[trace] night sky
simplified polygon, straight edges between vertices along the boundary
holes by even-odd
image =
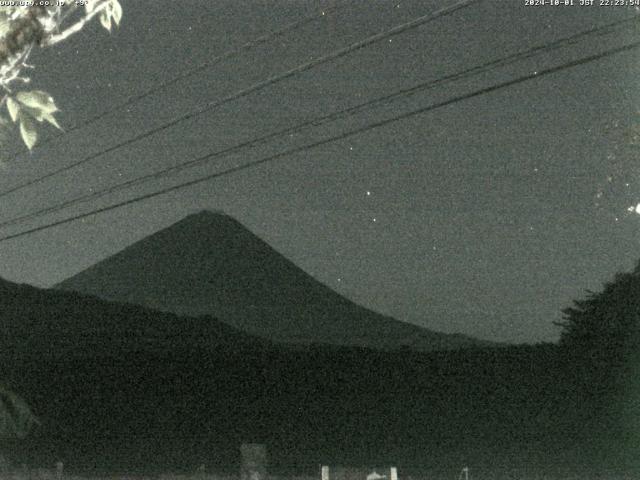
[[[640,148],[629,141],[629,132],[640,119],[640,54],[635,50],[506,88],[194,187],[0,244],[0,276],[13,281],[48,287],[148,235],[202,209],[224,210],[306,271],[352,300],[393,317],[445,332],[459,332],[499,341],[526,342],[557,341],[562,309],[589,289],[597,290],[618,271],[631,269],[640,256],[640,215],[626,210],[640,202]],[[418,0],[323,1],[312,0],[152,1],[121,0],[124,15],[121,27],[110,34],[95,23],[61,45],[33,54],[32,87],[50,91],[62,111],[57,115],[63,127],[72,126],[261,35],[323,9],[332,9],[322,18],[263,45],[237,55],[79,130],[75,130],[26,155],[7,155],[0,172],[0,192],[86,156],[276,74],[454,2]],[[631,7],[528,7],[523,0],[488,0],[300,74],[28,188],[0,198],[0,221],[23,214],[407,87],[637,13]],[[638,26],[607,35],[593,36],[564,49],[401,99],[350,118],[311,129],[169,177],[0,232],[5,235],[324,138],[387,117],[640,39]],[[6,147],[9,152],[21,149],[16,134]],[[43,136],[60,135],[51,128]]]

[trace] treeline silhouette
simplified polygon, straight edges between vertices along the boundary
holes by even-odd
[[[0,342],[1,378],[30,404],[42,423],[26,440],[3,445],[17,463],[48,466],[61,459],[70,472],[147,473],[190,471],[204,463],[209,471],[232,472],[237,469],[239,444],[249,441],[268,444],[271,472],[283,474],[317,474],[319,465],[397,465],[401,475],[450,479],[463,465],[472,467],[476,478],[596,477],[637,476],[640,415],[638,324],[640,312],[640,265],[630,273],[619,274],[598,293],[591,293],[566,310],[559,344],[521,345],[423,353],[408,350],[382,351],[314,345],[301,348],[274,344],[242,333],[210,317],[183,318],[134,306],[105,302],[92,297],[0,282]]]

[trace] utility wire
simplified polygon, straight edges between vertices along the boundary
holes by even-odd
[[[348,138],[352,136],[415,116],[508,87],[595,61],[617,54],[634,50],[640,48],[640,41],[605,51],[553,67],[525,75],[440,102],[406,112],[402,114],[378,121],[356,129],[302,146],[297,147],[241,165],[201,177],[100,208],[16,233],[0,237],[0,243],[65,224],[84,218],[117,209],[168,193],[176,191],[241,171],[250,169],[290,155]],[[200,158],[208,158],[208,154]]]
[[[124,101],[77,124],[67,129],[58,135],[52,136],[35,145],[32,150],[36,150],[49,143],[54,140],[58,139],[74,131],[87,127],[120,109],[142,100],[147,97],[167,88],[182,80],[186,79],[218,64],[243,52],[277,38],[312,22],[323,18],[328,13],[337,9],[337,5],[325,9],[319,13],[315,13],[291,23],[276,31],[267,33],[251,41],[245,43],[235,48],[231,49],[212,59],[204,62],[192,69],[185,71],[179,75],[168,80],[160,83],[138,94],[127,97]],[[16,158],[21,154],[29,152],[29,150],[25,149],[16,153]]]
[[[89,162],[99,157],[148,137],[164,130],[208,112],[229,102],[246,96],[274,84],[328,62],[342,57],[350,53],[378,42],[389,37],[397,35],[444,16],[450,15],[462,9],[485,0],[461,0],[450,6],[440,9],[433,13],[425,15],[406,23],[397,26],[385,31],[366,38],[339,50],[305,63],[248,87],[217,101],[207,103],[204,107],[176,118],[170,122],[154,128],[115,145],[102,150],[83,159],[4,191],[0,193],[0,198],[25,188]]]
[[[380,97],[284,129],[211,153],[205,158],[194,159],[122,182],[112,186],[67,200],[61,203],[7,220],[0,223],[0,228],[2,228],[53,213],[74,205],[90,201],[176,172],[226,156],[244,148],[252,147],[278,137],[296,133],[308,127],[316,126],[355,114],[379,104],[393,100],[455,81],[463,79],[489,71],[495,68],[504,66],[555,50],[591,35],[609,32],[613,29],[636,24],[640,19],[640,15],[628,18],[583,31],[557,40],[553,42],[541,45],[458,72]]]

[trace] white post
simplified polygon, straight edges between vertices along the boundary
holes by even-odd
[[[322,466],[321,469],[321,480],[329,480],[329,466]]]

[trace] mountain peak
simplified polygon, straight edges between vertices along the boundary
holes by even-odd
[[[208,222],[233,219],[232,217],[222,210],[208,210],[204,209],[190,214],[185,217],[177,222],[178,224],[194,222],[201,222],[205,221]]]
[[[230,217],[224,210],[218,209],[211,210],[203,209],[189,215],[184,219],[191,218],[216,218],[221,216],[224,217]]]
[[[234,238],[254,235],[234,218],[222,210],[201,210],[188,215],[167,227],[152,234],[140,242],[147,242],[155,239],[162,238],[164,243],[181,242],[188,242],[193,250],[197,244],[207,249],[211,249],[211,243],[224,242],[225,238]],[[201,253],[206,255],[206,251]]]

